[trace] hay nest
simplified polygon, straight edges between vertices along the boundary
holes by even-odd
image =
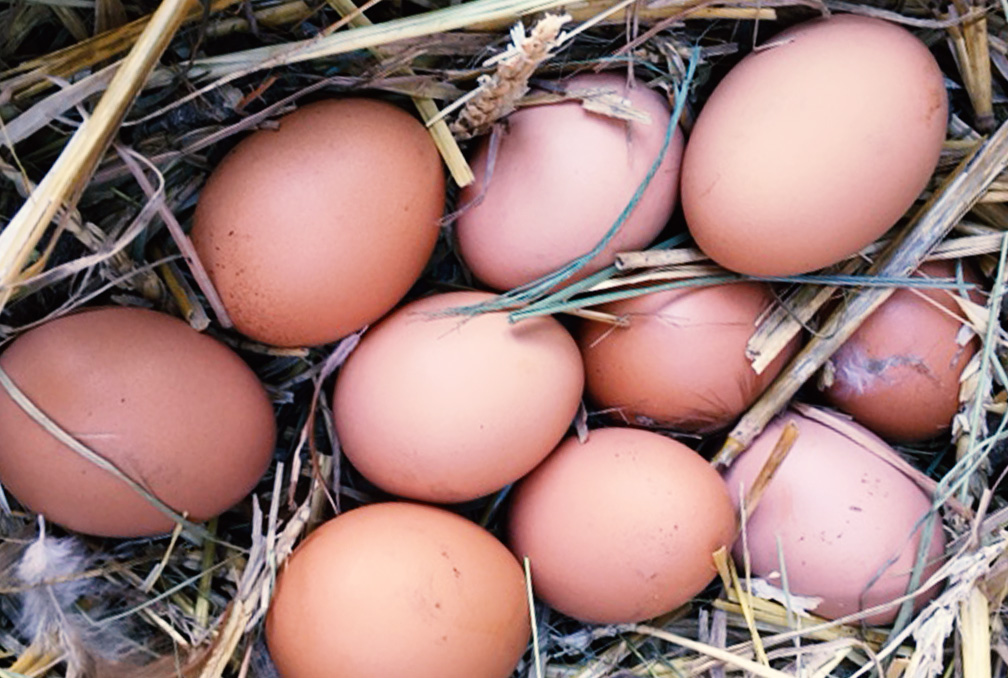
[[[252,364],[274,398],[280,433],[275,461],[252,498],[195,533],[181,528],[157,540],[59,539],[60,529],[46,526],[56,563],[46,576],[27,580],[17,565],[39,534],[36,518],[3,497],[0,521],[0,676],[145,675],[133,665],[107,661],[116,655],[142,656],[150,675],[273,676],[260,631],[277,569],[300,539],[336,511],[382,497],[339,458],[324,386],[347,346],[281,350],[248,342],[232,330],[183,236],[198,190],[213,166],[244,132],[270,122],[302,101],[362,90],[414,105],[429,124],[456,187],[472,180],[464,155],[466,140],[486,132],[531,96],[530,81],[589,69],[636,66],[637,76],[679,105],[687,129],[719,73],[774,27],[833,11],[858,12],[903,23],[941,54],[953,94],[951,127],[926,208],[883,241],[825,274],[781,281],[782,307],[765,317],[749,346],[758,363],[766,364],[808,324],[838,288],[856,289],[775,385],[727,436],[714,441],[717,463],[728,463],[814,373],[883,296],[924,258],[976,257],[994,289],[967,319],[984,341],[965,388],[954,436],[905,453],[947,493],[935,502],[957,539],[950,543],[940,603],[883,629],[801,619],[777,602],[752,594],[724,560],[721,577],[689,606],[644,626],[585,626],[537,605],[536,643],[519,665],[520,674],[567,677],[720,675],[740,671],[766,678],[884,673],[887,678],[1004,676],[1008,664],[1008,637],[1000,612],[1008,589],[1008,502],[998,491],[1008,416],[1001,317],[1008,223],[1008,129],[1003,86],[1008,79],[1008,6],[967,2],[865,4],[838,0],[636,0],[475,0],[471,2],[350,0],[163,0],[41,0],[0,5],[0,219],[0,339],[86,304],[109,303],[158,307],[226,340]],[[616,266],[557,291],[565,273],[502,297],[491,308],[508,309],[516,320],[541,314],[570,313],[605,319],[592,305],[643,290],[732,279],[679,237],[644,252],[624,253]],[[469,280],[445,237],[415,293]],[[459,508],[491,529],[500,526],[501,496]],[[61,603],[56,618],[26,620],[25,611],[41,597]],[[126,76],[108,90],[117,65]]]

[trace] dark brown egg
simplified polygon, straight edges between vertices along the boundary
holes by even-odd
[[[959,406],[960,376],[979,346],[978,338],[968,332],[963,336],[963,313],[950,290],[916,290],[907,288],[897,291],[871,315],[831,359],[826,379],[830,384],[825,392],[828,401],[879,435],[894,441],[909,442],[931,438],[948,429]],[[944,261],[925,264],[918,273],[929,277],[955,279],[955,263]],[[966,282],[975,283],[979,278],[966,266]]]
[[[272,405],[254,373],[226,346],[168,315],[140,309],[105,308],[78,313],[44,324],[20,336],[0,357],[0,365],[21,391],[59,426],[175,510],[197,521],[217,515],[239,501],[252,489],[267,468],[274,447],[275,427]],[[64,445],[32,418],[4,390],[0,388],[0,481],[20,502],[66,528],[95,535],[125,537],[166,533],[174,523],[124,482]]]
[[[192,240],[238,330],[254,339],[281,347],[329,343],[375,320],[391,309],[417,280],[434,248],[444,204],[444,179],[437,150],[424,127],[408,113],[390,104],[368,99],[345,99],[311,104],[281,119],[277,130],[260,130],[241,142],[214,171],[200,197],[194,219]]]

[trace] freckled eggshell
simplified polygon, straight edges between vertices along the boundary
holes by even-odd
[[[317,345],[333,341],[381,317],[397,303],[419,277],[435,246],[444,204],[444,180],[437,150],[424,127],[406,112],[390,104],[366,99],[344,99],[312,103],[281,119],[277,130],[261,130],[244,139],[216,168],[199,197],[192,233],[193,242],[238,330],[255,340],[279,346]]]
[[[656,433],[634,429],[611,428],[592,430],[585,445],[570,437],[515,489],[509,516],[510,547],[517,557],[529,556],[535,593],[546,603],[569,616],[591,623],[623,623],[647,619],[675,609],[703,590],[717,573],[710,554],[734,540],[736,520],[733,507],[722,479],[704,459],[684,445]]]
[[[529,107],[512,114],[496,154],[491,177],[487,185],[489,137],[481,141],[471,162],[477,180],[461,193],[460,205],[468,204],[483,192],[482,202],[462,213],[456,225],[460,253],[476,277],[492,288],[509,289],[540,277],[587,253],[600,241],[629,202],[662,149],[672,112],[663,96],[640,83],[628,90],[624,74],[587,74],[566,80],[567,90],[606,89],[623,94],[635,109],[650,115],[651,123],[625,121],[587,111],[579,101]],[[683,136],[677,127],[659,169],[615,240],[576,277],[583,277],[612,263],[617,252],[643,248],[657,236],[671,215],[676,203]]]
[[[367,332],[338,375],[333,400],[335,423],[346,457],[365,477],[383,489],[400,496],[440,503],[459,502],[489,494],[518,479],[537,465],[564,436],[579,406],[584,377],[576,342],[556,320],[546,317],[511,324],[504,313],[485,314],[470,318],[431,316],[441,311],[488,301],[494,296],[480,292],[455,292],[428,297],[404,306]]]
[[[887,439],[908,442],[927,440],[948,429],[959,406],[959,381],[963,370],[980,346],[975,336],[964,345],[957,343],[963,313],[953,298],[954,290],[898,290],[857,329],[857,332],[831,357],[833,381],[825,393],[830,403],[854,417],[858,422]],[[923,265],[921,271],[929,277],[955,279],[955,265],[951,262],[934,262]],[[977,278],[967,266],[963,272],[966,282],[975,283]]]
[[[753,575],[766,578],[780,571],[776,538],[780,538],[790,591],[798,595],[819,597],[824,600],[813,612],[830,620],[897,599],[905,593],[922,533],[915,525],[930,509],[930,498],[906,476],[883,459],[896,453],[867,429],[827,411],[807,408],[808,417],[791,410],[776,418],[730,468],[725,476],[733,502],[750,487],[790,420],[797,424],[800,435],[764,493],[746,528]],[[945,541],[940,519],[934,525],[924,580],[937,570]],[[898,605],[865,617],[866,624],[890,623],[898,612]],[[933,589],[915,599],[918,608],[937,594]],[[865,589],[893,557],[897,559],[870,588]],[[741,562],[741,538],[735,548],[736,561]],[[769,581],[783,589],[779,575]]]
[[[789,275],[820,269],[853,254],[886,232],[913,204],[936,167],[945,133],[948,103],[940,68],[924,44],[904,28],[876,19],[849,14],[804,23],[771,39],[768,46],[747,56],[724,77],[703,107],[691,135],[683,160],[682,201],[688,227],[702,250],[725,268],[752,275]]]
[[[384,503],[352,510],[324,524],[299,546],[281,572],[266,624],[267,645],[282,678],[385,678],[408,675],[414,678],[504,678],[510,676],[526,647],[530,631],[523,573],[517,561],[490,533],[459,516],[437,508],[404,503]]]
[[[84,311],[48,322],[18,337],[0,357],[0,365],[32,402],[69,433],[114,464],[178,512],[188,511],[192,520],[201,521],[225,511],[251,491],[268,466],[275,443],[274,413],[268,397],[252,371],[223,344],[194,330],[181,320],[148,310],[110,307]],[[4,390],[0,392],[0,482],[24,504],[70,530],[101,536],[132,537],[168,532],[175,524],[121,481],[66,447],[34,421]]]
[[[656,425],[690,431],[708,432],[728,425],[762,393],[797,349],[797,338],[758,376],[745,354],[748,341],[756,328],[756,321],[775,299],[769,286],[759,283],[735,284],[657,292],[606,305],[599,309],[627,319],[631,325],[623,328],[597,322],[582,321],[577,338],[585,361],[587,393],[597,407],[613,411],[610,416],[643,425]]]

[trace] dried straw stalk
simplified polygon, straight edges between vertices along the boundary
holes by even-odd
[[[412,97],[413,102],[425,123],[429,123],[428,129],[444,161],[457,185],[461,187],[471,184],[475,177],[462,152],[451,133],[446,122],[440,118],[440,112],[435,100],[425,97]],[[329,5],[339,13],[342,18],[351,17],[350,24],[356,28],[374,25],[358,8],[352,0],[327,0]],[[401,75],[415,75],[413,70],[407,67],[395,72]],[[380,48],[375,47],[370,50],[378,58],[385,56]]]
[[[52,167],[0,235],[0,311],[10,297],[12,286],[18,279],[27,261],[49,225],[61,210],[65,213],[72,210],[117,131],[126,113],[192,6],[192,0],[163,0],[112,80],[91,116],[76,131]]]
[[[652,637],[690,650],[717,660],[735,668],[740,669],[759,678],[791,678],[790,674],[740,656],[728,650],[720,648],[643,624],[635,624],[628,629],[634,632]]]
[[[599,23],[604,24],[621,24],[625,22],[629,13],[642,24],[648,24],[683,14],[684,9],[689,9],[689,18],[696,19],[764,20],[775,21],[778,17],[773,5],[780,4],[774,0],[763,2],[758,6],[702,6],[700,0],[653,3],[649,6],[643,5],[630,10],[622,8],[604,17]],[[615,0],[589,0],[564,4],[562,8],[576,22],[588,21],[613,6]],[[478,23],[468,27],[472,30],[483,31],[497,31],[507,29],[508,23],[499,20]]]
[[[803,285],[776,306],[762,321],[747,344],[746,353],[752,362],[752,368],[756,374],[762,374],[791,342],[796,337],[806,328],[813,318],[837,291],[839,287],[828,285]],[[860,264],[859,260],[850,260],[842,265],[836,272],[842,275],[850,275],[856,272]]]
[[[435,10],[419,15],[401,18],[328,35],[280,45],[271,45],[194,61],[194,66],[204,70],[207,76],[220,76],[240,71],[246,74],[258,70],[344,54],[360,49],[370,49],[401,40],[426,36],[464,28],[480,22],[506,19],[510,21],[525,15],[549,10],[564,4],[567,0],[473,0],[461,4]]]
[[[31,97],[54,85],[50,77],[67,77],[101,62],[118,57],[131,48],[153,19],[154,15],[147,15],[115,29],[104,32],[65,48],[32,60],[23,62],[11,69],[0,74],[0,90],[12,90],[16,97]],[[203,7],[198,3],[187,4],[183,21],[190,22],[197,20],[203,15]],[[236,3],[240,0],[210,0],[210,12],[218,12]]]
[[[972,586],[966,598],[959,604],[959,627],[961,640],[962,668],[962,678],[991,678],[991,621],[989,601],[977,586]]]
[[[1008,123],[1005,123],[948,177],[892,245],[869,270],[868,276],[906,277],[916,270],[929,252],[965,215],[986,189],[1008,164]],[[716,466],[727,467],[747,447],[777,412],[784,408],[797,391],[857,329],[864,320],[894,292],[893,288],[872,287],[861,289],[829,317],[820,334],[812,338],[735,427],[712,462]]]
[[[748,343],[746,351],[754,372],[761,375],[795,337],[808,327],[811,320],[838,290],[838,286],[819,284],[803,284],[792,291],[763,318]],[[673,279],[690,264],[709,261],[705,254],[694,248],[673,248],[626,252],[616,255],[616,269],[620,271],[647,269],[663,269],[641,278],[623,277],[604,283],[595,289],[601,289],[621,281],[639,282],[645,280]],[[1002,230],[947,239],[933,249],[925,260],[943,260],[964,258],[999,252],[1003,237]],[[854,275],[865,263],[864,257],[873,256],[890,244],[889,240],[881,240],[866,247],[854,257],[841,264],[835,274],[842,276]],[[724,272],[715,267],[708,273],[716,276]]]
[[[974,110],[976,127],[984,133],[994,128],[995,120],[993,112],[993,95],[987,25],[987,18],[983,14],[966,19],[961,25],[953,25],[948,28],[960,72]],[[950,8],[953,18],[970,14],[971,7],[963,0],[954,0]]]

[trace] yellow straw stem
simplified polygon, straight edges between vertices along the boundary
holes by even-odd
[[[72,210],[117,131],[127,111],[184,19],[193,0],[163,0],[114,77],[96,107],[92,116],[84,122],[70,140],[52,167],[0,235],[0,311],[11,295],[11,285],[15,283],[49,225],[61,210]]]

